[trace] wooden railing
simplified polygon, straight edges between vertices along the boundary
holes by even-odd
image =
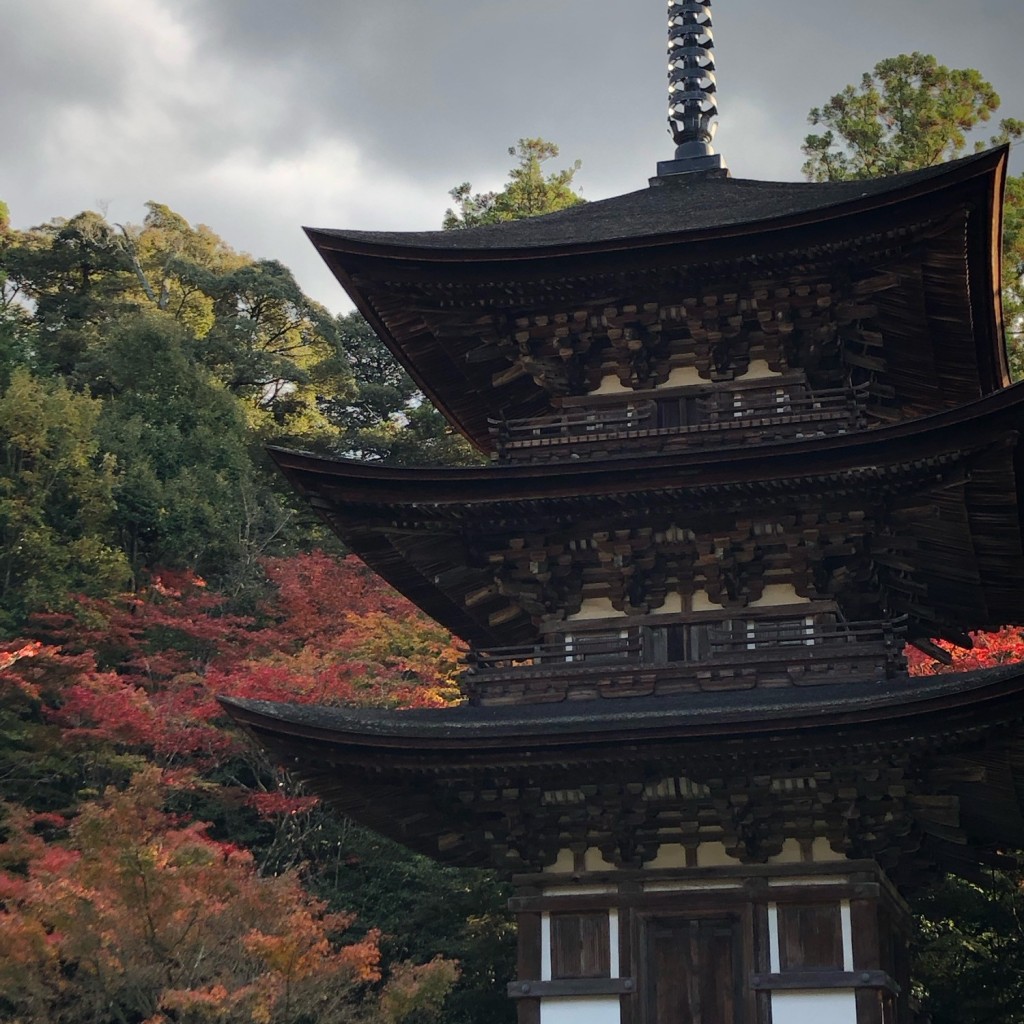
[[[658,402],[646,400],[529,419],[490,420],[490,428],[500,459],[526,459],[565,457],[568,447],[579,458],[599,453],[619,441],[642,441],[644,447],[664,448],[690,437],[703,446],[723,445],[843,432],[865,427],[866,386],[812,392],[795,388],[744,389],[676,399],[690,404],[686,423],[659,425]]]
[[[648,428],[654,425],[656,406],[654,402],[648,400],[612,407],[525,419],[489,420],[491,431],[505,444],[514,446],[537,441],[556,443],[597,435]]]
[[[689,631],[684,658],[665,659],[666,645],[657,642],[649,627],[625,627],[619,636],[574,636],[560,642],[471,650],[462,686],[476,703],[521,703],[603,696],[627,696],[709,689],[715,690],[873,680],[894,676],[906,668],[902,652],[906,620],[819,624],[799,619],[735,621],[730,623],[680,624]]]
[[[737,625],[729,630],[713,626],[708,628],[709,644],[712,654],[757,650],[778,646],[795,647],[813,647],[825,644],[862,643],[896,649],[902,646],[905,629],[905,618],[895,621],[883,620],[823,626],[807,625],[796,620],[776,621],[769,620]]]

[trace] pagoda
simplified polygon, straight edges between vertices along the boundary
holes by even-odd
[[[884,180],[812,184],[735,180],[711,147],[716,106],[710,2],[670,0],[670,120],[678,149],[645,190],[528,220],[452,232],[386,233],[311,229],[310,237],[358,307],[431,401],[492,462],[483,467],[402,469],[279,450],[272,454],[291,482],[367,565],[471,646],[460,707],[397,712],[224,700],[231,714],[316,792],[352,818],[446,864],[496,867],[515,882],[519,935],[518,976],[508,987],[524,1024],[910,1024],[906,892],[947,872],[975,878],[1024,841],[1024,666],[910,679],[903,654],[906,642],[944,659],[936,637],[969,646],[969,632],[1024,620],[1022,386],[1010,386],[1001,328],[999,257],[1005,148]]]

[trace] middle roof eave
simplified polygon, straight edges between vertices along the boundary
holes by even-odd
[[[687,479],[701,486],[743,483],[879,466],[952,450],[975,448],[1000,432],[1024,428],[1024,382],[957,408],[865,432],[705,451],[656,453],[599,461],[583,460],[462,468],[434,467],[397,467],[346,460],[336,460],[275,447],[269,451],[287,477],[309,497],[325,487],[344,492],[346,501],[400,506],[511,502],[686,487]]]

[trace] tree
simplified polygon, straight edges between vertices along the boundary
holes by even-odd
[[[1004,237],[1002,269],[1004,319],[1007,336],[1007,344],[1012,378],[1017,380],[1024,378],[1024,175],[1008,178],[1006,188],[1003,225]]]
[[[0,273],[8,276],[3,309],[14,309],[17,296],[34,304],[31,344],[41,369],[62,374],[75,386],[96,390],[94,352],[111,328],[140,315],[157,314],[174,321],[189,339],[188,358],[215,374],[234,396],[244,401],[250,426],[263,440],[290,441],[313,438],[331,429],[320,404],[344,395],[351,387],[351,374],[339,343],[337,319],[302,293],[289,270],[274,260],[256,260],[235,251],[205,225],[192,226],[184,217],[162,204],[149,201],[143,225],[112,225],[95,212],[85,212],[68,221],[56,220],[26,233],[13,233],[0,250]]]
[[[27,364],[27,354],[24,345],[25,330],[24,326],[28,318],[28,311],[19,299],[19,289],[16,283],[10,280],[4,268],[6,251],[16,243],[17,234],[11,229],[7,204],[0,200],[0,389],[5,388],[10,380],[10,375],[15,366]]]
[[[197,346],[198,359],[216,372],[230,392],[247,403],[251,424],[261,437],[277,442],[317,440],[333,431],[322,411],[323,404],[341,402],[352,392],[352,375],[342,344],[339,321],[301,291],[291,272],[276,260],[251,261],[209,282],[208,289],[215,298],[213,326]]]
[[[177,320],[187,325],[198,338],[206,335],[214,324],[213,299],[210,293],[212,281],[251,262],[250,258],[236,252],[209,228],[201,224],[193,228],[186,219],[163,204],[149,200],[146,204],[147,214],[142,225],[116,225],[121,233],[120,242],[126,261],[135,275],[142,294],[151,306],[170,313]]]
[[[65,606],[69,592],[107,593],[122,586],[128,578],[128,564],[115,543],[116,489],[117,462],[102,448],[97,431],[101,409],[99,401],[69,391],[61,381],[40,381],[22,367],[13,370],[8,387],[0,395],[0,633],[18,627],[29,613]]]
[[[332,453],[343,457],[387,462],[399,465],[471,465],[481,461],[481,457],[420,393],[415,384],[360,313],[355,312],[339,319],[339,342],[351,370],[353,388],[322,404],[324,411],[341,432],[330,445]]]
[[[261,873],[276,876],[303,863],[306,890],[384,930],[379,942],[384,972],[405,961],[428,964],[439,952],[462,963],[462,977],[446,1001],[446,1019],[454,1024],[505,1021],[512,1010],[500,989],[510,974],[515,932],[506,910],[507,891],[490,873],[447,870],[347,822],[300,795],[230,728],[215,698],[220,693],[296,702],[367,704],[378,706],[436,706],[458,698],[454,685],[463,648],[354,558],[339,561],[316,553],[267,560],[268,589],[262,606],[252,615],[233,614],[225,598],[188,573],[156,573],[151,585],[116,601],[82,598],[73,614],[50,615],[33,622],[36,639],[0,647],[0,726],[8,741],[0,750],[0,791],[37,813],[67,815],[106,786],[126,786],[133,772],[152,764],[194,784],[174,791],[172,807],[181,819],[213,822],[206,836],[249,848]],[[408,997],[394,993],[396,1014]]]
[[[103,398],[98,428],[103,448],[116,459],[114,494],[116,505],[115,519],[123,548],[139,581],[147,567],[191,568],[205,575],[222,578],[241,557],[239,527],[245,516],[244,496],[259,491],[244,411],[205,368],[190,358],[191,335],[167,314],[154,311],[125,318],[111,328],[82,361],[95,392]]]
[[[808,158],[803,169],[810,181],[829,181],[869,178],[918,169],[958,157],[965,149],[969,132],[989,120],[1000,104],[1000,97],[976,69],[951,69],[938,63],[935,57],[915,52],[879,61],[872,72],[863,75],[859,88],[849,84],[822,107],[812,108],[808,119],[813,126],[825,126],[825,133],[807,135],[802,149]],[[1000,122],[1000,132],[992,142],[1021,137],[1024,122],[1008,119]]]
[[[465,182],[449,192],[457,207],[446,210],[443,226],[446,230],[467,228],[519,219],[559,211],[585,202],[572,188],[574,178],[581,165],[578,159],[568,168],[545,175],[542,164],[560,155],[557,145],[540,138],[523,138],[507,151],[519,161],[509,172],[509,179],[503,191],[488,193],[473,193],[471,183]]]
[[[300,1024],[315,1020],[330,1024],[375,1020],[434,1019],[458,972],[455,964],[437,957],[426,965],[399,965],[392,983],[376,990],[370,987],[381,980],[379,932],[372,930],[356,941],[344,941],[354,916],[328,912],[326,905],[305,892],[295,871],[268,878],[257,874],[251,856],[236,846],[211,839],[202,823],[183,823],[164,811],[167,788],[159,772],[152,769],[139,774],[125,791],[108,790],[102,800],[86,804],[60,839],[66,823],[57,816],[35,816],[8,809],[6,841],[0,845],[0,1005],[4,1018],[26,1022],[189,1024],[241,1024],[253,1021]]]

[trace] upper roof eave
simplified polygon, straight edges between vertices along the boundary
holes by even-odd
[[[692,181],[658,186],[532,218],[459,231],[383,232],[304,228],[308,236],[329,263],[348,256],[444,264],[536,259],[702,242],[839,220],[949,189],[973,178],[991,176],[999,187],[1010,147],[1001,146],[956,161],[885,178],[831,183],[763,182],[747,179],[693,177]],[[670,223],[673,213],[680,223]]]

